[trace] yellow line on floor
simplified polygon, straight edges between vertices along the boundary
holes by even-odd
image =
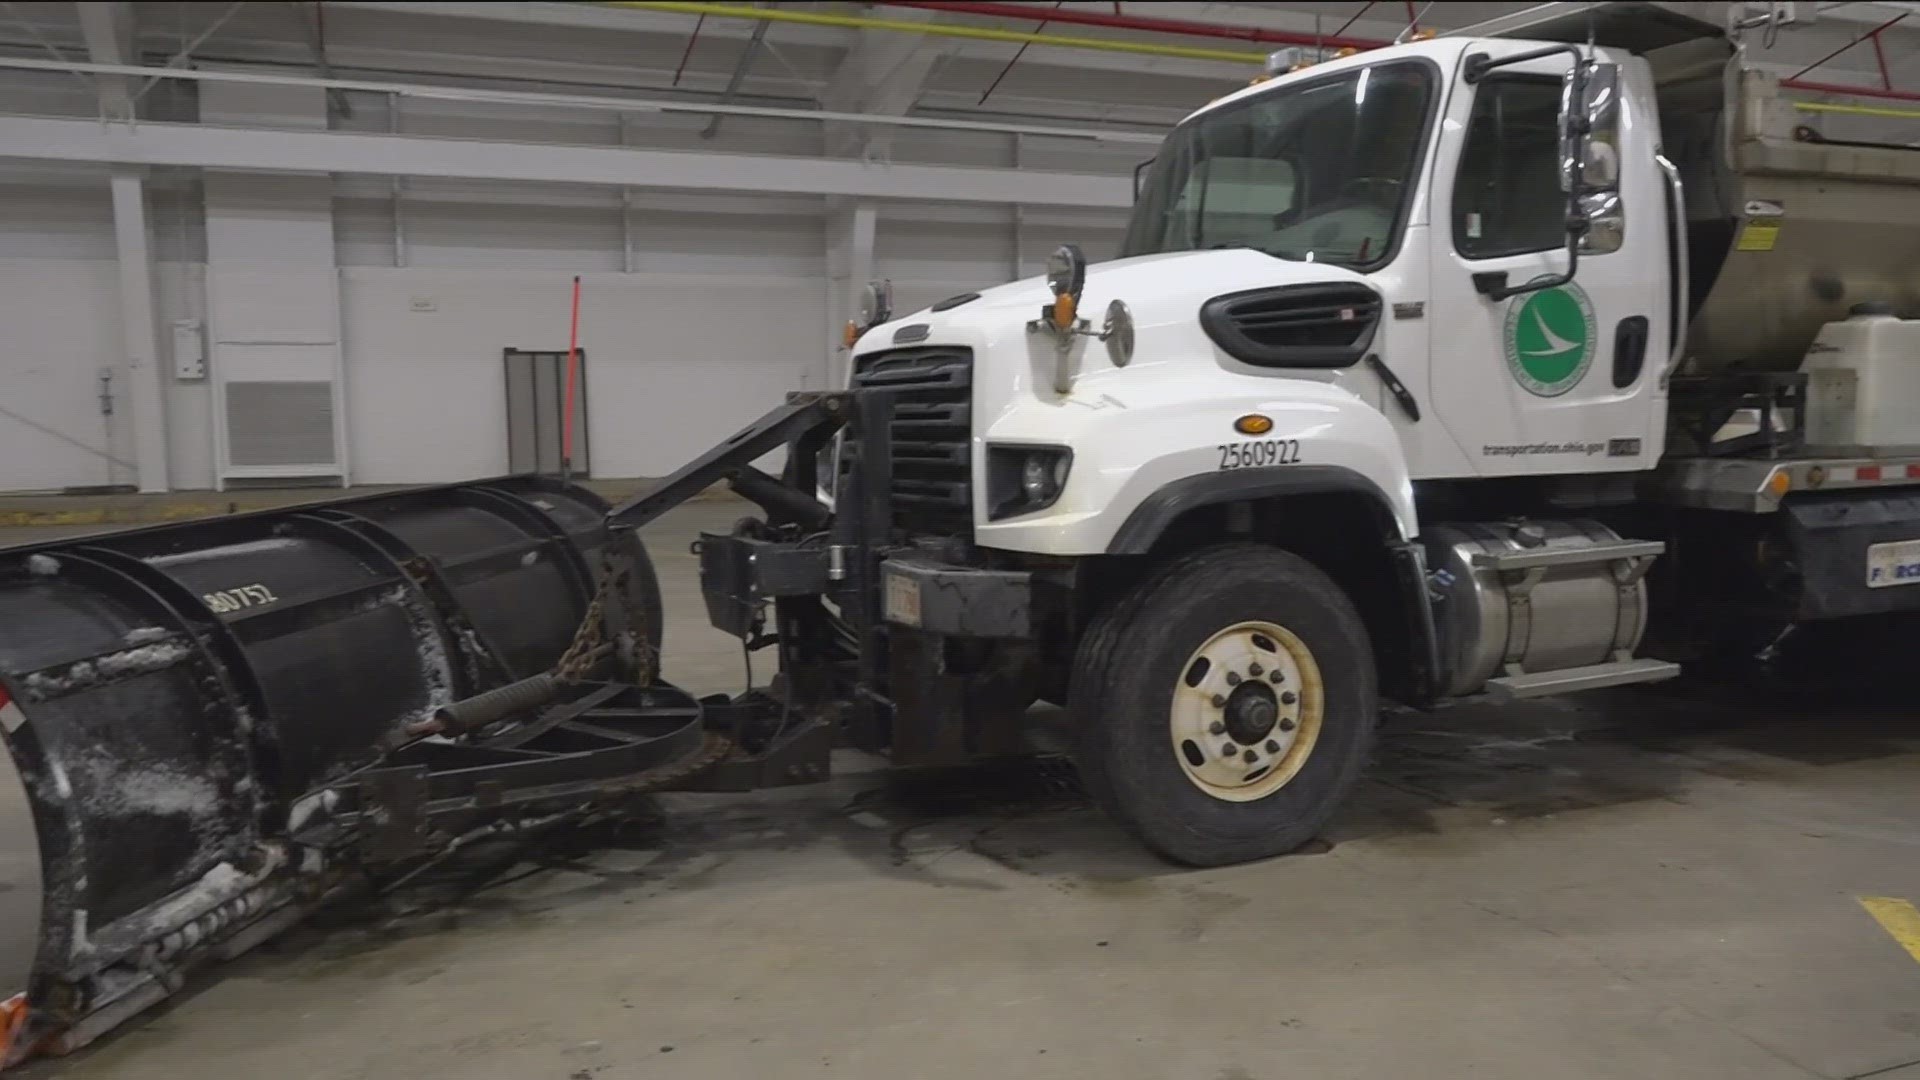
[[[1858,901],[1880,924],[1916,961],[1920,961],[1920,911],[1910,902],[1902,899],[1879,897],[1862,897]]]

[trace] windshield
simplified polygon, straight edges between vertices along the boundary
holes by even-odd
[[[1250,247],[1284,258],[1331,262],[1357,268],[1378,264],[1392,252],[1415,184],[1434,86],[1429,64],[1396,61],[1267,92],[1202,115],[1176,129],[1163,144],[1138,200],[1120,256],[1223,247]]]

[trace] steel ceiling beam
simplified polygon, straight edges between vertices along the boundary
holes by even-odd
[[[906,201],[1112,208],[1131,206],[1131,184],[1126,176],[884,163],[854,160],[486,141],[330,131],[242,128],[144,122],[135,126],[95,121],[14,116],[0,118],[0,156],[41,160],[275,171],[361,173],[780,194],[835,195]]]
[[[136,66],[36,60],[30,58],[0,57],[0,69],[66,71],[84,79],[86,73],[112,75],[155,75],[184,80],[312,87],[423,99],[585,109],[630,113],[676,113],[741,115],[813,121],[1004,133],[1121,143],[1157,145],[1162,136],[1153,133],[1093,128],[1076,128],[888,114],[719,104],[710,102],[577,95],[362,80],[328,79],[254,71],[170,70]]]
[[[607,6],[649,11],[739,19],[763,19],[809,26],[848,29],[865,29],[918,33],[959,39],[1016,44],[1029,44],[1082,50],[1257,65],[1264,62],[1265,54],[1116,39],[1035,34],[997,28],[958,25],[950,23],[912,24],[901,21],[810,10],[762,9],[735,4],[684,0],[597,0]]]
[[[942,54],[942,43],[909,33],[860,30],[852,47],[842,57],[831,83],[820,97],[825,108],[838,111],[895,116],[906,116],[918,101],[926,81]],[[831,156],[885,156],[891,149],[891,132],[886,129],[837,122],[826,125],[825,152]],[[931,16],[915,14],[916,21],[930,20]]]
[[[755,59],[763,45],[770,22],[764,19],[756,24],[717,102],[722,105],[730,104],[743,85]],[[723,114],[715,113],[700,133],[701,139],[712,139],[718,132],[724,118]]]

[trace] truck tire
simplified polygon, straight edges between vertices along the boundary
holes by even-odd
[[[1258,544],[1238,543],[1202,550],[1159,570],[1094,619],[1080,642],[1072,675],[1069,706],[1078,737],[1077,761],[1088,792],[1123,828],[1160,856],[1179,863],[1209,867],[1284,854],[1313,839],[1352,788],[1370,753],[1378,708],[1376,674],[1367,629],[1349,599],[1325,573],[1293,553]]]

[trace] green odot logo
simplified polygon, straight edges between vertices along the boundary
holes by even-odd
[[[1579,383],[1593,362],[1597,339],[1595,312],[1586,294],[1577,284],[1570,284],[1519,296],[1508,308],[1505,324],[1504,343],[1507,364],[1515,380],[1529,392],[1544,398],[1563,395]]]

